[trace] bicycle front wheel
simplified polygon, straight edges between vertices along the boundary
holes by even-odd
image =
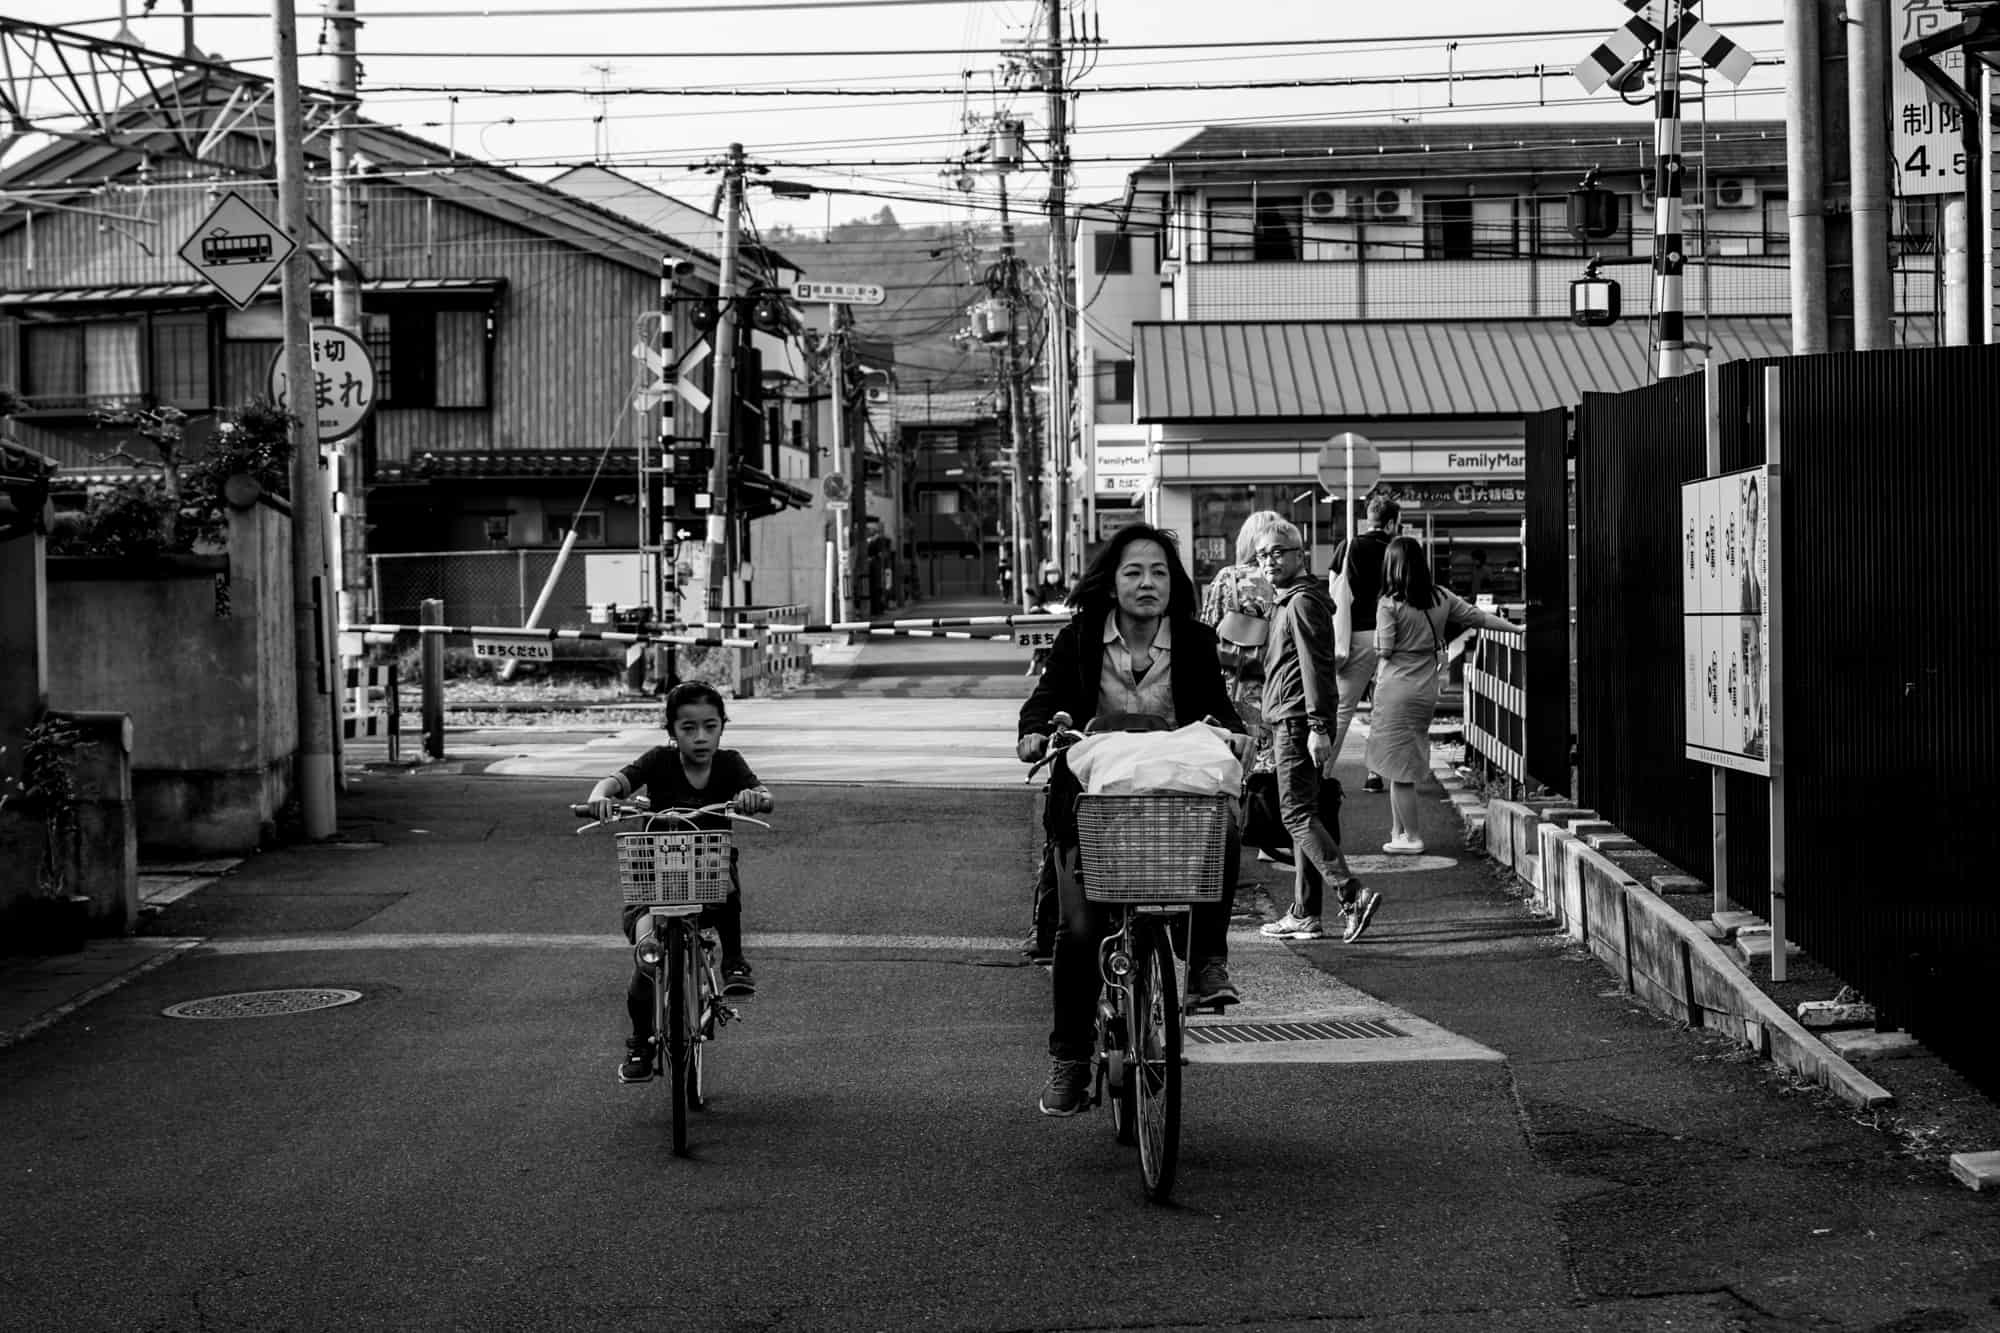
[[[699,1008],[689,1002],[696,990],[699,965],[695,930],[689,923],[678,919],[669,924],[666,953],[665,1022],[662,1030],[670,1087],[673,1151],[682,1157],[688,1154],[688,1113],[692,1078],[698,1080],[698,1047],[694,1037]],[[698,1097],[698,1084],[693,1090]]]
[[[1129,990],[1127,1022],[1131,1056],[1127,1077],[1132,1087],[1141,1172],[1147,1197],[1158,1203],[1169,1199],[1176,1178],[1181,1120],[1182,1030],[1173,957],[1165,925],[1155,922],[1134,931],[1134,969]]]

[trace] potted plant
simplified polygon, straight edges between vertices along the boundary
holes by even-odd
[[[35,891],[22,900],[18,910],[31,952],[80,952],[88,935],[90,898],[72,891],[66,880],[76,828],[77,790],[74,773],[74,755],[82,735],[74,724],[55,714],[47,713],[25,732],[21,775],[0,780],[0,809],[14,807],[24,816],[41,821],[43,837]]]

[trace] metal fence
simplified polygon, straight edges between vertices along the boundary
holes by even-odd
[[[428,552],[371,556],[378,623],[417,624],[423,600],[436,598],[444,602],[445,623],[520,627],[533,609],[558,555],[557,548],[484,551]],[[586,554],[574,551],[555,583],[539,623],[548,627],[579,627],[593,623],[592,606],[586,594]],[[592,551],[588,555],[636,556],[636,552]]]
[[[1992,614],[1991,498],[2000,492],[2000,455],[1989,444],[1991,385],[2000,381],[2000,347],[1857,353],[1738,363],[1720,373],[1722,470],[1764,462],[1763,369],[1780,366],[1784,517],[1777,537],[1785,578],[1773,604],[1783,636],[1783,818],[1789,938],[1867,995],[1885,1022],[1904,1026],[1988,1089],[2000,1089],[2000,1046],[1989,1034],[2000,1009],[1984,980],[2000,958],[2000,903],[1980,835],[2000,819],[2000,788],[1990,769],[2000,745],[2000,694],[1991,681],[2000,635]],[[1702,377],[1697,374],[1621,395],[1588,395],[1579,411],[1578,646],[1579,796],[1644,844],[1704,878],[1713,872],[1709,770],[1683,758],[1680,598],[1676,560],[1679,484],[1707,473]],[[1768,916],[1770,784],[1759,776],[1727,774],[1729,896]]]

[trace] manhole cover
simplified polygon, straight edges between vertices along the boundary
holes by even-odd
[[[1388,1023],[1377,1020],[1339,1020],[1326,1021],[1189,1025],[1184,1031],[1188,1041],[1203,1044],[1232,1044],[1353,1039],[1398,1039],[1407,1037],[1407,1033]]]
[[[227,994],[178,1003],[163,1010],[164,1016],[187,1019],[234,1019],[282,1016],[322,1010],[350,1004],[362,998],[361,992],[338,988],[304,988]]]

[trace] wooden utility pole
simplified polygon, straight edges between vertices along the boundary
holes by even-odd
[[[335,831],[335,776],[331,734],[332,666],[326,624],[328,594],[326,533],[327,493],[312,386],[316,383],[310,344],[310,288],[307,209],[294,0],[273,0],[277,148],[280,224],[298,245],[281,269],[286,368],[296,420],[291,475],[291,540],[298,733],[297,788],[306,838],[325,839]]]
[[[714,452],[710,476],[711,507],[707,521],[708,577],[708,617],[716,617],[728,603],[729,575],[729,478],[734,409],[735,348],[737,319],[736,290],[743,199],[744,151],[741,143],[731,143],[724,171],[724,228],[718,288],[718,317],[713,330],[714,369],[710,411],[710,444]]]

